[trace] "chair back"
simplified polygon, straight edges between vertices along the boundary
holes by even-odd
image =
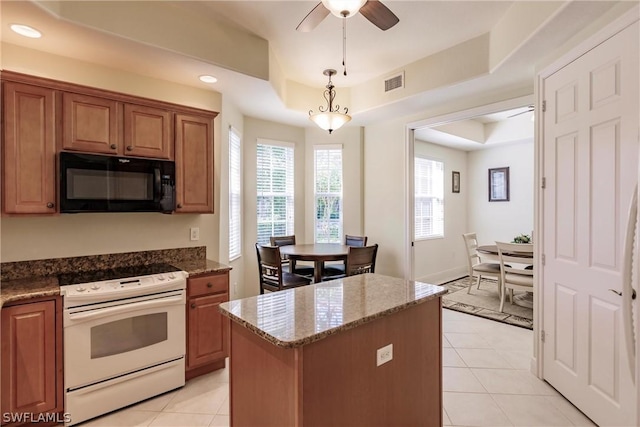
[[[374,244],[376,245],[359,247],[351,246],[349,247],[345,272],[347,277],[348,276],[367,273],[374,273],[377,253],[378,248],[378,244]]]
[[[481,262],[481,260],[477,252],[478,245],[476,232],[470,233],[464,233],[462,236],[464,240],[465,244],[465,248],[467,252],[467,256],[468,270],[469,277],[473,277],[473,266]]]
[[[345,245],[349,246],[360,247],[366,246],[367,240],[367,236],[359,236],[345,235]]]
[[[289,236],[271,236],[270,238],[270,242],[271,246],[278,246],[295,245],[296,243],[295,235],[291,235]]]
[[[258,264],[261,293],[265,289],[272,291],[277,291],[282,289],[282,266],[279,246],[265,246],[255,243],[256,248]]]
[[[509,274],[515,274],[529,276],[533,276],[533,268],[526,268],[533,265],[533,244],[524,244],[501,242],[496,242],[500,261],[501,277],[504,282],[507,277],[506,283],[508,283]]]

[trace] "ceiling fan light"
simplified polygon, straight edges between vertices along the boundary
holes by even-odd
[[[368,0],[322,0],[322,4],[334,15],[341,18],[344,17],[349,17],[355,15],[360,9]],[[347,12],[346,15],[342,12]]]
[[[322,129],[331,132],[338,129],[351,120],[351,116],[337,112],[325,112],[314,114],[309,116],[310,120],[311,120]]]

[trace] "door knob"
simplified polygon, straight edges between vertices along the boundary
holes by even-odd
[[[194,303],[193,303],[189,306],[193,309],[197,308],[196,307],[196,304]]]
[[[117,147],[117,145],[115,144],[111,144],[110,147],[112,149],[116,149]]]
[[[213,284],[210,282],[208,282],[207,285],[208,288],[212,288]]]
[[[46,207],[49,208],[53,208],[55,206],[54,203],[50,202],[48,203],[47,203]]]
[[[177,206],[177,208],[182,208],[182,204],[178,203]]]
[[[132,146],[128,146],[126,147],[127,151],[132,151],[133,149],[133,147]]]
[[[622,296],[622,292],[613,289],[609,289],[609,291],[610,291],[618,295],[618,296]],[[632,300],[635,300],[637,295],[635,289],[633,289],[632,292]]]

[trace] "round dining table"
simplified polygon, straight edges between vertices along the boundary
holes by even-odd
[[[329,261],[346,261],[348,253],[349,246],[341,244],[331,243],[317,243],[313,244],[306,244],[286,245],[280,247],[280,254],[286,256],[290,261],[290,272],[294,272],[296,261],[314,261],[314,282],[318,283],[321,281],[324,262]]]

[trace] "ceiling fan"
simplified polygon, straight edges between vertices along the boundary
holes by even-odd
[[[378,0],[322,0],[300,23],[295,30],[302,32],[308,32],[314,29],[318,25],[331,13],[340,18],[345,18],[353,16],[359,12],[368,20],[379,28],[384,31],[392,27],[399,22],[399,19],[394,13]]]

